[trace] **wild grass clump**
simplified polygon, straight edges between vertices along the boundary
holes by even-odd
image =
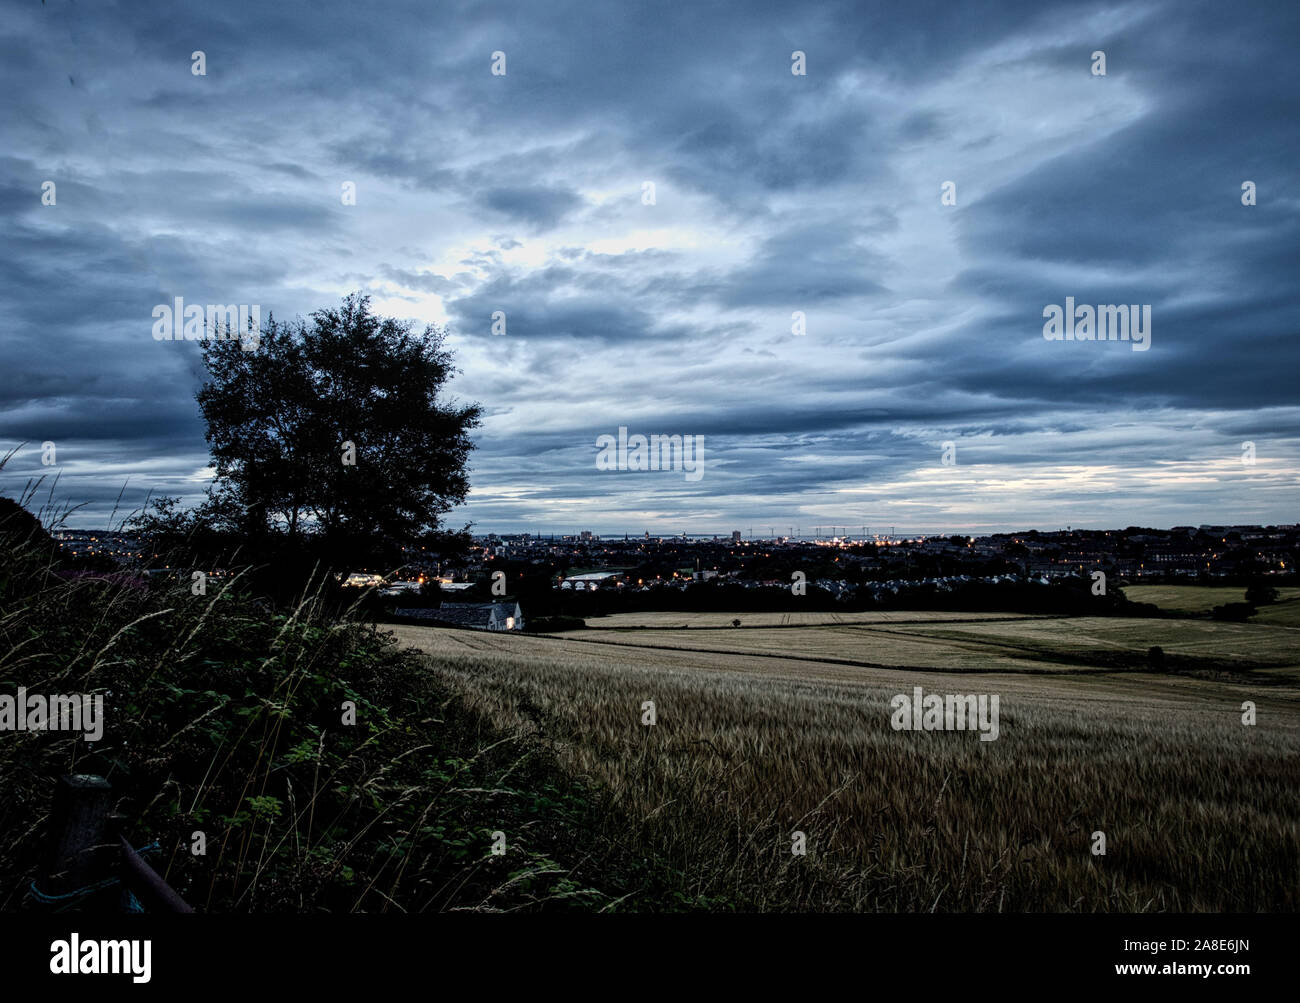
[[[534,736],[488,728],[446,687],[366,622],[323,615],[318,584],[308,585],[292,606],[276,610],[246,593],[239,574],[208,582],[206,594],[194,595],[188,576],[165,583],[124,582],[108,575],[67,576],[56,544],[18,508],[0,521],[0,692],[103,696],[107,724],[102,740],[89,744],[79,732],[29,731],[0,733],[0,909],[30,908],[29,885],[44,882],[51,796],[58,775],[76,772],[107,777],[132,844],[161,843],[154,865],[189,903],[203,911],[351,911],[502,910],[607,906],[625,892],[603,868],[619,850],[606,842],[575,850],[571,834],[593,826],[599,798],[561,773]],[[493,832],[504,833],[505,855],[492,855]],[[206,854],[191,852],[202,832]]]

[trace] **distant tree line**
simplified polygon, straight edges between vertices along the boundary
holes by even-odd
[[[736,613],[753,612],[851,612],[898,609],[1040,613],[1101,616],[1166,616],[1153,604],[1130,602],[1119,589],[1106,596],[1093,596],[1090,580],[1057,582],[1045,586],[1020,582],[988,583],[972,582],[947,590],[919,582],[877,599],[865,591],[841,601],[828,591],[810,584],[804,596],[794,596],[789,588],[750,588],[720,581],[694,582],[682,588],[662,588],[645,591],[603,588],[595,591],[554,589],[549,578],[521,578],[514,592],[529,617],[592,617],[625,612],[667,611]]]

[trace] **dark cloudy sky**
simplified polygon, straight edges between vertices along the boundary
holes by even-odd
[[[85,505],[77,523],[102,526],[120,491],[128,509],[150,492],[200,496],[208,457],[193,395],[200,377],[196,345],[153,341],[151,309],[158,303],[254,303],[279,317],[304,314],[362,289],[380,313],[447,325],[462,371],[454,392],[485,405],[468,504],[453,517],[487,530],[707,532],[838,525],[963,530],[1296,521],[1300,514],[1297,269],[1300,264],[1300,4],[1262,3],[691,3],[170,3],[3,0],[0,39],[0,447],[29,443],[0,475],[0,493],[15,494],[29,478],[58,470],[57,498]],[[705,475],[597,471],[595,438],[618,429],[704,436]],[[1081,304],[1151,304],[1152,347],[1043,340],[1043,309],[1070,296]],[[57,467],[40,466],[41,442],[57,444]],[[957,206],[940,205],[943,182],[956,183]],[[504,338],[489,332],[495,310],[508,316]],[[1245,180],[1256,182],[1258,205],[1241,205]],[[41,205],[42,182],[56,182],[56,205]],[[791,74],[793,51],[806,52],[806,76]],[[506,53],[506,75],[491,74],[492,52]],[[357,205],[341,204],[343,182],[356,183]],[[956,443],[956,465],[941,464],[942,442]],[[807,335],[791,334],[793,312],[807,315]],[[1106,76],[1092,74],[1093,51],[1106,53]],[[193,51],[206,54],[206,76],[191,73]],[[1255,442],[1257,463],[1241,463],[1244,441]]]

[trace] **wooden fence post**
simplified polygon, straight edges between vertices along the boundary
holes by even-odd
[[[49,830],[51,845],[45,892],[52,895],[66,894],[104,877],[102,848],[105,844],[105,824],[112,802],[112,785],[103,777],[87,774],[61,775],[55,790]]]

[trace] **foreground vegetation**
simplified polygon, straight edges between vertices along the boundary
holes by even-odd
[[[14,506],[0,521],[0,691],[103,696],[107,726],[101,741],[89,745],[78,732],[20,731],[0,734],[0,910],[31,908],[30,887],[45,882],[49,814],[55,779],[66,772],[107,776],[133,845],[160,844],[154,864],[188,902],[203,911],[389,911],[611,908],[631,893],[662,908],[678,907],[674,883],[659,878],[652,863],[595,834],[608,829],[604,796],[562,772],[532,729],[494,730],[415,658],[363,623],[321,615],[320,590],[308,589],[293,607],[277,613],[241,593],[239,579],[228,580],[197,596],[185,585],[149,586],[121,575],[69,574],[36,521]],[[63,909],[113,908],[117,891],[61,902]],[[505,833],[503,855],[491,853],[495,832]],[[355,724],[345,723],[345,704],[355,705]],[[202,832],[206,853],[191,852]],[[593,833],[575,849],[574,833]]]

